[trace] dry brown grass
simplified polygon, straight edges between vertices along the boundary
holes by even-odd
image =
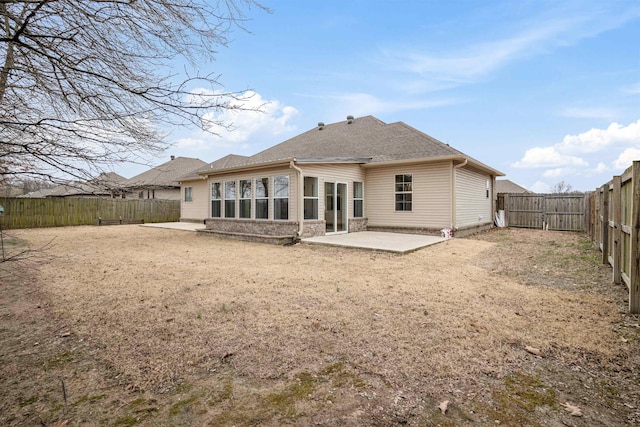
[[[568,234],[550,244],[550,233],[506,229],[472,239],[455,239],[403,256],[355,250],[302,245],[283,247],[215,239],[186,232],[127,226],[28,230],[19,234],[36,247],[55,238],[55,259],[38,268],[41,295],[58,327],[78,343],[69,353],[70,362],[89,358],[107,371],[107,389],[86,394],[88,399],[105,394],[111,398],[91,401],[111,415],[101,414],[100,424],[265,424],[386,425],[396,423],[419,425],[501,422],[534,425],[541,419],[573,420],[546,400],[532,406],[546,408],[547,412],[531,411],[516,403],[511,409],[509,397],[521,389],[513,381],[539,391],[548,386],[558,402],[567,390],[549,385],[562,369],[591,372],[598,366],[625,365],[639,341],[623,341],[613,327],[620,322],[619,293],[604,295],[591,285],[606,280],[606,270],[588,258],[578,235]],[[449,416],[439,414],[436,402],[446,399],[453,401]],[[541,360],[524,351],[526,345],[538,348],[548,356]],[[82,375],[69,380],[71,390],[84,387]],[[500,411],[522,412],[522,418],[500,418]],[[65,418],[53,411],[48,419]],[[558,264],[560,251],[569,257]],[[146,408],[140,413],[135,401]]]

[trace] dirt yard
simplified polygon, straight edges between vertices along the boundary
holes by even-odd
[[[332,426],[450,426],[467,425],[616,426],[640,424],[640,317],[627,314],[627,288],[611,284],[611,273],[583,235],[514,229],[486,232],[469,239],[453,239],[403,256],[359,250],[303,245],[283,247],[218,239],[189,232],[132,226],[82,227],[13,231],[5,237],[8,254],[35,248],[23,261],[0,263],[0,425],[91,426],[261,425]]]

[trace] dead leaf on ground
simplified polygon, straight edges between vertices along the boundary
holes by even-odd
[[[540,349],[529,346],[525,346],[525,350],[529,353],[540,357],[544,357],[544,354]]]
[[[449,402],[450,401],[446,400],[442,402],[441,402],[438,407],[442,413],[444,415],[445,415],[448,408]]]
[[[571,417],[572,416],[580,417],[583,415],[581,409],[581,408],[572,404],[568,402],[564,403],[560,403],[562,404],[560,405],[564,407],[566,411],[570,412]]]

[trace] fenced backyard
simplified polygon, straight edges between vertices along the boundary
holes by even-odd
[[[616,176],[610,181],[594,191],[583,194],[537,194],[503,193],[497,195],[497,210],[504,210],[504,224],[508,227],[564,231],[585,232],[598,250],[602,252],[602,262],[612,267],[614,284],[625,284],[629,291],[629,309],[631,313],[640,313],[640,185],[633,184],[640,182],[640,161],[636,161],[620,176]]]
[[[99,218],[106,220],[144,220],[144,222],[163,222],[178,221],[180,216],[180,202],[176,200],[158,200],[154,199],[132,200],[93,198],[0,198],[0,204],[4,209],[4,215],[0,218],[2,229],[14,229],[86,225],[96,224]]]

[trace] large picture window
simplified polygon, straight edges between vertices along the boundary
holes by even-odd
[[[362,218],[364,215],[364,201],[363,182],[353,182],[353,218]]]
[[[269,178],[255,178],[255,219],[268,219],[269,205]]]
[[[412,174],[401,174],[399,175],[395,175],[395,211],[412,211]]]
[[[252,183],[250,179],[245,180],[239,180],[239,218],[251,218],[251,212],[252,190]]]
[[[304,177],[304,219],[309,220],[318,219],[318,179],[314,177]]]
[[[222,198],[221,183],[217,182],[218,183],[212,183],[211,188],[211,218],[221,218],[221,208]]]
[[[274,179],[274,220],[288,220],[289,194],[289,176],[275,176]]]
[[[225,210],[225,218],[235,218],[236,191],[236,181],[226,181],[224,185]]]

